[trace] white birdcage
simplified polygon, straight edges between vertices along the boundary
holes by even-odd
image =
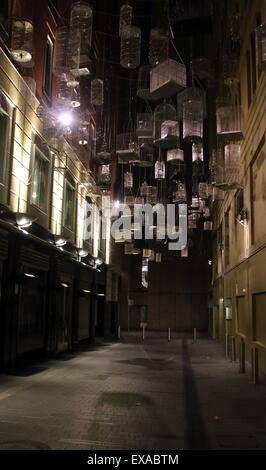
[[[164,144],[164,142],[162,138],[161,139],[162,125],[165,121],[176,121],[176,112],[175,108],[171,105],[164,102],[160,104],[155,108],[154,113],[154,120],[153,122],[154,126],[154,130],[153,134],[154,138],[154,143],[160,147],[160,146]]]
[[[89,131],[88,126],[82,125],[82,123],[79,127],[78,132],[78,144],[84,146],[88,144],[89,138]]]
[[[71,106],[71,97],[72,91],[71,87],[68,86],[66,79],[66,77],[62,76],[63,77],[57,80],[56,95],[56,103],[59,105],[67,106]]]
[[[138,97],[144,100],[154,100],[150,91],[150,75],[151,67],[148,65],[144,65],[139,68],[138,75],[138,86],[137,93]]]
[[[132,23],[132,8],[130,5],[126,4],[124,5],[122,5],[120,9],[119,28],[119,35],[121,38],[122,34],[122,33],[125,27],[130,26]]]
[[[198,188],[199,196],[201,200],[207,200],[209,196],[209,187],[208,183],[202,182],[200,184],[199,182]]]
[[[201,101],[192,100],[188,100],[183,102],[183,138],[185,142],[193,143],[200,142],[203,137],[203,106]]]
[[[27,19],[20,18],[16,18],[12,20],[11,27],[11,42],[10,51],[13,59],[18,62],[25,66],[32,61],[33,53],[33,38],[34,30],[32,22]]]
[[[72,88],[71,92],[70,103],[73,108],[81,107],[80,106],[81,103],[80,98],[80,93],[78,88]]]
[[[91,45],[92,37],[93,15],[93,10],[91,6],[87,3],[83,1],[79,1],[73,3],[71,7],[70,21],[70,25],[71,29],[79,32],[80,36],[80,63],[85,64],[89,59],[89,53]]]
[[[213,222],[211,221],[207,220],[205,221],[204,222],[204,231],[212,231],[213,229]]]
[[[192,148],[192,161],[194,162],[198,161],[202,161],[203,163],[204,158],[203,149],[203,145],[200,143],[197,144],[193,143]]]
[[[266,69],[266,23],[265,23],[260,25],[260,26],[256,28],[256,57],[257,65],[260,71],[261,70]]]
[[[165,142],[161,142],[161,147],[167,148],[171,148],[177,146],[179,143],[179,122],[175,120],[166,120],[162,122],[161,127],[161,139]]]
[[[221,137],[227,140],[233,141],[234,140],[242,140],[244,137],[244,124],[242,107],[233,105],[220,105],[218,99],[217,102],[216,116],[217,124],[217,134]]]
[[[157,160],[155,164],[155,179],[160,180],[166,179],[165,178],[165,163],[162,161]]]
[[[185,183],[181,183],[181,182],[177,184],[177,188],[173,196],[173,201],[176,203],[182,203],[186,202],[187,198],[186,186]]]
[[[104,101],[104,91],[103,80],[99,79],[93,79],[91,82],[91,104],[97,106],[102,106]]]
[[[107,164],[109,165],[100,165],[98,169],[98,184],[103,185],[110,185],[111,183],[111,165]]]
[[[140,64],[141,44],[141,29],[135,26],[130,25],[124,27],[121,33],[120,59],[120,65],[127,69],[133,69],[137,68]]]
[[[158,194],[157,187],[155,186],[147,186],[146,191],[146,202],[147,204],[151,204],[153,205],[157,204],[158,200]]]
[[[186,68],[184,64],[175,61],[171,59],[168,59],[158,65],[151,70],[150,87],[150,91],[154,98],[164,98],[169,97],[179,92],[185,88],[187,79]]]
[[[126,164],[139,158],[139,151],[138,140],[136,134],[131,132],[127,132],[129,133],[124,133],[117,135],[116,140],[116,152],[118,156],[118,163],[122,164]]]
[[[225,148],[225,178],[227,183],[231,185],[232,184],[236,184],[236,185],[240,183],[241,175],[241,146],[238,144],[229,143],[231,144],[226,145]]]
[[[149,51],[149,61],[150,65],[154,67],[168,59],[168,45],[169,41],[168,36],[168,31],[158,28],[154,28],[150,30]]]
[[[168,150],[167,153],[167,162],[175,163],[178,161],[184,161],[184,152],[182,149],[176,148],[177,149]]]
[[[133,188],[133,173],[130,171],[126,172],[125,171],[124,178],[124,186],[126,189],[130,189]]]
[[[151,113],[138,113],[137,116],[136,132],[137,136],[142,137],[152,137],[153,133],[153,114]]]

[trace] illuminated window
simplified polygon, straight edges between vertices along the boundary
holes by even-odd
[[[44,154],[35,143],[35,150],[34,167],[33,180],[32,199],[32,203],[45,213],[47,213],[48,209],[49,189],[49,172],[50,164],[48,156]]]
[[[71,177],[67,177],[65,180],[65,188],[64,209],[64,226],[68,229],[72,231],[74,231],[75,214],[75,186],[74,182],[69,178]]]

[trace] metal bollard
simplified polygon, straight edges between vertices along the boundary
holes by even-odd
[[[245,373],[245,343],[242,337],[239,344],[239,372],[241,373]]]
[[[143,324],[142,329],[142,339],[144,342],[145,336],[145,327]]]
[[[231,361],[234,362],[236,361],[236,344],[235,337],[233,336],[231,336]]]
[[[171,338],[171,330],[172,329],[168,328],[168,342],[170,342]]]
[[[258,352],[258,348],[254,347],[253,347],[251,351],[252,373],[252,381],[254,385],[259,384],[259,371]]]
[[[118,339],[122,338],[121,337],[121,328],[119,324],[118,326]]]
[[[197,340],[197,330],[195,327],[193,330],[193,341],[196,342]]]

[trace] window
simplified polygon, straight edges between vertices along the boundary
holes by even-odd
[[[49,0],[48,2],[49,8],[52,14],[55,21],[56,23],[58,20],[58,1],[56,0]]]
[[[244,195],[243,190],[241,190],[237,193],[235,201],[235,217],[239,219],[240,220],[243,214],[244,206]]]
[[[47,213],[48,209],[49,189],[49,176],[50,164],[48,156],[44,154],[41,150],[39,146],[35,144],[35,151],[34,166],[33,181],[32,198],[32,203],[36,206],[42,211]]]
[[[48,34],[47,38],[45,56],[44,78],[43,84],[43,88],[44,92],[48,98],[51,98],[52,86],[52,66],[53,60],[54,44],[52,40]]]
[[[75,212],[75,183],[71,180],[70,176],[65,179],[65,188],[64,209],[64,226],[68,229],[72,231],[74,230]]]
[[[255,36],[255,32],[253,31],[250,37],[251,55],[251,64],[252,82],[252,87],[253,95],[255,92],[257,83],[256,58],[256,51]]]
[[[225,217],[225,264],[226,266],[229,264],[230,260],[230,234],[229,217],[230,209],[226,212]]]
[[[9,149],[10,140],[11,122],[12,112],[12,108],[7,99],[0,91],[0,183],[5,184],[7,171],[7,157]]]
[[[8,22],[10,14],[10,0],[1,0],[0,5],[0,35],[3,40],[6,41],[8,40],[9,33],[8,32]]]

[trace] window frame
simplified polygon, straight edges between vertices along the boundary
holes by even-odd
[[[53,72],[52,74],[53,66],[54,46],[54,42],[49,33],[48,32],[46,37],[45,58],[44,62],[43,79],[43,93],[47,99],[51,100],[52,96],[53,80]],[[51,47],[49,55],[50,57],[49,81],[49,89],[47,89],[47,62],[48,64],[47,57],[48,48]]]
[[[10,153],[12,137],[12,130],[14,114],[14,110],[15,108],[2,90],[0,90],[0,114],[6,118],[7,118],[7,126],[6,133],[5,137],[6,137],[3,149],[3,158],[4,159],[0,158],[0,186],[3,188],[7,188],[8,183],[8,179],[10,164],[10,160],[8,157]]]
[[[39,145],[37,145],[41,142],[35,142],[38,138],[36,135],[34,139],[33,150],[33,156],[32,175],[32,179],[30,199],[30,204],[39,211],[46,216],[49,216],[51,196],[51,160],[50,156],[45,155],[45,154],[41,149]],[[34,181],[35,172],[36,168],[36,152],[37,150],[38,154],[43,161],[47,162],[48,166],[47,181],[47,199],[46,197],[47,203],[46,208],[45,210],[33,201]]]
[[[77,199],[76,194],[76,187],[75,182],[71,176],[67,174],[66,175],[64,179],[64,186],[63,207],[63,224],[62,224],[65,229],[73,233],[75,233],[76,217],[76,203]],[[73,193],[73,207],[74,211],[73,212],[73,216],[72,227],[67,226],[66,223],[66,204],[67,186],[68,186],[72,189]]]

